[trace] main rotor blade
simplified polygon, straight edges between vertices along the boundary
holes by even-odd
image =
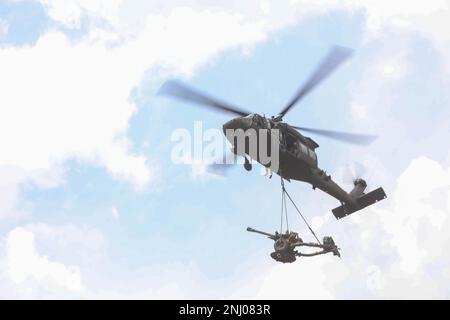
[[[343,62],[351,56],[353,50],[345,47],[338,46],[334,46],[315,71],[309,78],[303,86],[299,89],[297,93],[287,105],[280,113],[281,118],[298,102],[307,94],[312,90],[322,81],[328,76]]]
[[[294,128],[303,131],[312,133],[330,138],[346,142],[353,144],[362,145],[368,145],[378,138],[376,136],[372,135],[352,133],[337,131],[326,130],[309,128],[292,126]]]
[[[235,114],[241,116],[245,116],[251,113],[250,112],[214,99],[214,98],[208,96],[186,86],[177,81],[166,81],[159,90],[157,94],[162,94],[174,97],[183,100],[199,104],[221,111]]]

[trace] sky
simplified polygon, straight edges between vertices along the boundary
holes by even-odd
[[[166,1],[116,0],[0,0],[0,298],[135,299],[176,298],[297,299],[448,299],[450,295],[450,235],[450,150],[448,142],[450,123],[450,34],[450,2],[444,0],[414,1],[333,0],[239,1],[181,0]],[[201,121],[204,131],[221,127],[231,116],[155,95],[161,85],[168,79],[178,79],[222,99],[261,114],[274,115],[278,113],[333,44],[355,49],[352,58],[293,109],[283,120],[294,125],[369,133],[380,136],[371,146],[357,147],[315,136],[319,165],[347,190],[351,189],[343,173],[361,163],[370,190],[382,185],[389,198],[337,222],[331,213],[338,201],[301,182],[291,182],[286,187],[320,237],[332,235],[341,249],[342,260],[329,255],[299,260],[292,264],[278,264],[268,256],[273,246],[268,239],[245,232],[247,226],[269,231],[279,228],[281,192],[278,177],[264,178],[256,164],[250,173],[237,165],[226,178],[207,173],[202,164],[175,164],[170,157],[175,144],[171,137],[176,129],[186,129],[193,134],[196,121]],[[289,224],[307,241],[314,240],[290,207]]]

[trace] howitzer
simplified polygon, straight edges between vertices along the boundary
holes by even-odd
[[[271,234],[248,227],[247,231],[267,236],[271,240],[275,241],[274,246],[275,251],[270,254],[274,260],[285,263],[291,263],[295,261],[297,257],[303,256],[308,257],[324,254],[331,252],[336,256],[340,257],[339,249],[336,245],[332,237],[323,237],[323,243],[306,243],[300,238],[296,232],[290,231],[286,231],[286,233],[281,233],[275,232],[275,234]],[[320,251],[309,253],[302,253],[296,250],[297,247],[313,247],[323,249]]]

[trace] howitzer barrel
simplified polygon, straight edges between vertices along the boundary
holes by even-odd
[[[248,232],[252,232],[261,234],[266,236],[271,239],[276,240],[278,237],[272,234],[271,234],[261,231],[248,227],[247,230]]]

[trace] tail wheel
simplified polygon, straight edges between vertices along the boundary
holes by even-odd
[[[245,170],[250,171],[252,170],[252,165],[246,157],[245,160],[244,166]]]

